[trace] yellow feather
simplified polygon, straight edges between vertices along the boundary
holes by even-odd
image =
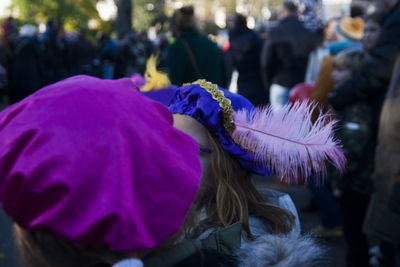
[[[165,73],[157,71],[157,65],[158,57],[153,55],[151,55],[147,61],[146,64],[146,70],[144,75],[146,80],[146,84],[143,86],[142,91],[146,91],[159,90],[166,87],[170,85],[171,83],[167,75]]]

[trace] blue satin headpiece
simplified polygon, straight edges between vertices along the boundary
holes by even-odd
[[[249,171],[265,176],[269,175],[272,173],[269,167],[257,164],[254,158],[253,154],[247,152],[233,141],[230,134],[234,129],[233,116],[234,111],[243,109],[252,110],[254,107],[249,100],[242,96],[232,93],[227,90],[212,84],[203,80],[199,80],[193,83],[179,87],[171,101],[169,107],[172,113],[182,114],[190,116],[198,121],[209,130],[212,134],[217,136],[223,148],[230,152],[233,157],[237,159],[242,166]]]

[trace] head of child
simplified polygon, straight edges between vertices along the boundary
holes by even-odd
[[[201,167],[198,157],[198,146],[192,138],[174,128],[172,115],[166,107],[143,96],[136,90],[129,78],[115,81],[98,79],[87,76],[76,76],[44,88],[0,113],[0,201],[5,212],[14,220],[17,243],[25,266],[110,266],[124,258],[139,258],[163,244],[169,245],[182,238],[183,234],[180,230],[191,207],[200,183]]]
[[[362,41],[364,50],[368,53],[371,53],[375,46],[380,36],[382,28],[383,16],[382,14],[378,13],[372,13],[374,14],[367,15],[365,18],[365,22],[364,35]]]
[[[358,50],[354,50],[350,51],[343,51],[336,55],[333,61],[333,68],[332,77],[335,89],[352,78],[356,71],[360,68],[363,63],[365,59],[365,52]]]
[[[184,86],[179,88],[169,107],[174,114],[174,126],[192,136],[198,142],[200,149],[200,159],[203,167],[200,188],[193,206],[203,217],[200,223],[200,228],[192,230],[195,237],[207,228],[225,227],[239,221],[243,222],[243,227],[248,237],[252,237],[249,225],[249,214],[256,214],[269,223],[275,232],[286,233],[292,228],[294,221],[293,215],[285,210],[266,203],[251,181],[251,171],[262,173],[267,169],[257,168],[251,164],[247,154],[233,142],[226,130],[226,121],[220,119],[226,115],[221,107],[226,105],[217,102],[224,98],[231,100],[233,109],[248,108],[254,107],[246,98],[217,87],[213,88],[209,82]],[[223,98],[213,94],[218,91],[223,93]]]

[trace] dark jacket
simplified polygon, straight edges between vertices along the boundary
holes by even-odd
[[[42,84],[42,74],[40,60],[40,50],[38,40],[34,38],[28,37],[22,37],[17,43],[14,52],[14,56],[12,76],[13,82],[13,89],[10,93],[10,99],[12,103],[19,101],[31,94],[40,88]]]
[[[375,142],[372,142],[371,119],[371,108],[365,103],[359,103],[348,106],[340,112],[336,112],[335,117],[339,121],[338,126],[335,130],[335,138],[341,141],[344,154],[347,160],[346,170],[343,174],[339,174],[336,170],[330,171],[328,176],[331,183],[334,188],[338,188],[342,190],[350,190],[362,194],[369,195],[372,191],[372,183],[371,176],[373,169],[373,156]]]
[[[278,26],[272,29],[262,49],[261,62],[262,69],[266,86],[270,86],[273,83],[290,88],[299,83],[304,81],[305,74],[307,66],[309,54],[315,47],[317,43],[316,35],[304,27],[303,23],[299,21],[296,16],[290,15],[281,21]]]
[[[365,100],[369,102],[373,109],[373,122],[376,128],[378,125],[379,114],[384,97],[388,87],[393,67],[396,59],[396,55],[400,50],[400,0],[396,5],[388,14],[382,29],[380,37],[369,59],[354,76],[351,80],[345,83],[335,90],[329,97],[329,101],[335,110],[339,110],[350,104]]]
[[[374,236],[382,240],[399,245],[400,243],[400,141],[400,56],[399,59],[393,74],[392,82],[385,100],[383,106],[380,116],[378,143],[376,150],[374,178],[375,191],[372,197],[368,210],[364,225],[364,233]]]
[[[89,40],[84,37],[79,37],[76,41],[72,43],[71,48],[71,66],[73,69],[73,74],[86,74],[91,75],[92,67],[93,60],[95,55],[95,51],[94,47]]]
[[[62,78],[61,75],[62,69],[63,67],[62,48],[58,39],[54,31],[48,30],[43,35],[41,41],[41,58],[43,70],[43,85],[47,85],[58,81]]]
[[[167,55],[167,63],[169,76],[172,84],[180,86],[184,83],[192,82],[200,78],[205,79],[222,87],[226,88],[227,82],[225,64],[222,51],[217,45],[217,44],[208,39],[208,37],[191,30],[184,31],[177,37],[175,42],[169,47]],[[184,39],[190,47],[196,62],[200,71],[200,77],[196,73],[195,69],[188,53],[181,39]]]
[[[230,42],[230,46],[227,54],[228,62],[233,68],[238,70],[239,75],[237,83],[238,87],[238,93],[250,100],[255,105],[264,105],[268,103],[268,98],[267,91],[263,86],[260,68],[260,58],[263,42],[259,35],[246,27],[241,27],[231,31],[229,36]]]

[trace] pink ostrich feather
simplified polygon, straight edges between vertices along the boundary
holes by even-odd
[[[326,176],[326,162],[329,161],[342,173],[347,162],[341,148],[339,141],[334,139],[333,134],[337,120],[329,120],[329,114],[321,114],[313,125],[311,118],[312,113],[316,106],[314,102],[305,101],[285,105],[281,110],[274,112],[269,106],[262,108],[257,108],[251,112],[245,110],[241,110],[235,113],[234,120],[236,128],[232,135],[234,141],[246,150],[254,153],[255,161],[261,164],[267,164],[272,167],[276,175],[282,180],[295,180],[297,183],[301,177],[307,181],[312,173],[318,181]]]

